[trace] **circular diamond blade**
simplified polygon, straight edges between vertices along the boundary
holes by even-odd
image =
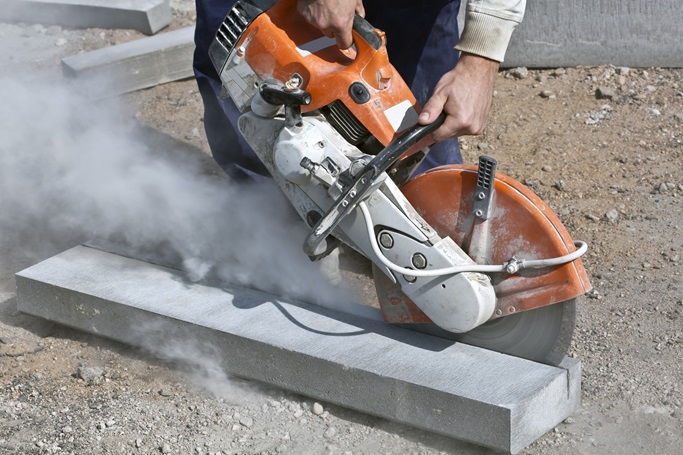
[[[466,333],[458,334],[452,333],[440,328],[432,323],[397,324],[409,329],[511,355],[550,365],[558,366],[563,360],[570,346],[576,322],[576,304],[574,299],[568,301],[534,309],[490,321]]]
[[[572,300],[527,311],[490,321],[464,334],[453,334],[452,338],[461,342],[552,365],[560,365],[570,345],[576,321],[576,301]]]

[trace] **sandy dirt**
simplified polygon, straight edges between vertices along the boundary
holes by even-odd
[[[584,260],[595,290],[579,300],[579,318],[569,355],[583,361],[582,407],[571,417],[524,450],[523,454],[679,454],[683,443],[683,287],[680,270],[683,247],[683,131],[683,70],[598,67],[500,71],[489,125],[483,136],[462,138],[464,160],[474,163],[481,153],[493,156],[499,161],[499,170],[527,184],[557,213],[574,238],[588,242],[590,249]],[[170,453],[177,454],[335,453],[342,454],[486,454],[489,450],[352,411],[271,388],[226,377],[215,365],[164,360],[134,349],[17,313],[11,274],[30,264],[4,256],[0,294],[0,454],[138,454]],[[142,37],[132,30],[73,30],[26,24],[0,24],[1,76],[16,77],[26,71],[60,79],[59,59],[67,55]],[[123,96],[132,119],[175,140],[178,150],[201,155],[210,172],[221,173],[211,162],[203,131],[201,101],[193,80],[167,84]],[[191,24],[195,18],[189,2],[176,1],[173,28]]]

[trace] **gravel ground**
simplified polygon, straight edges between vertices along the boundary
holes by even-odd
[[[683,168],[683,71],[657,68],[638,69],[603,67],[500,71],[492,115],[486,134],[461,140],[465,160],[472,163],[483,152],[499,160],[499,170],[527,184],[555,210],[574,237],[591,245],[584,262],[591,276],[594,292],[580,300],[578,325],[569,355],[583,360],[582,406],[574,415],[526,449],[524,454],[678,454],[683,440],[682,390],[683,290],[681,283]],[[360,454],[485,454],[488,450],[257,384],[226,377],[209,356],[153,355],[17,313],[12,280],[13,273],[68,246],[68,240],[45,245],[42,238],[5,230],[16,214],[0,204],[0,400],[0,453],[15,454],[150,454],[319,453]],[[0,75],[3,84],[31,73],[55,82],[60,78],[59,61],[63,56],[143,37],[132,30],[71,30],[42,25],[0,24]],[[210,176],[221,177],[212,163],[203,133],[201,103],[194,81],[180,81],[124,96],[124,117],[168,136],[178,153],[197,155]],[[174,1],[174,29],[194,22],[191,1]],[[31,188],[2,188],[5,199],[12,199],[12,191],[31,192]],[[31,223],[50,223],[32,211]],[[10,152],[0,140],[2,164]],[[39,125],[26,125],[29,134],[41,132]],[[369,280],[356,277],[369,290]],[[44,161],[29,168],[38,172]],[[27,154],[32,150],[10,150]]]

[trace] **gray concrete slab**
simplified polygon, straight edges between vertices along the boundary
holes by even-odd
[[[0,12],[0,21],[35,23],[46,25],[59,25],[67,27],[82,28],[133,29],[149,35],[154,34],[170,24],[172,19],[172,13],[168,0],[4,0]]]
[[[192,60],[194,49],[194,26],[181,29],[106,48],[67,57],[62,60],[63,73],[77,83],[81,92],[92,98],[103,98],[142,89],[177,80],[193,77]]]
[[[193,339],[214,346],[220,354],[223,368],[234,375],[263,382],[308,396],[495,449],[516,453],[562,421],[577,408],[580,398],[580,362],[567,358],[563,368],[552,367],[386,325],[381,322],[301,303],[284,301],[266,293],[238,287],[220,288],[187,282],[180,273],[174,270],[86,247],[78,246],[16,274],[18,306],[20,311],[126,343],[147,347],[172,341],[176,343],[185,334],[192,334]]]
[[[599,0],[595,1],[575,0],[535,0],[527,2],[527,10],[524,20],[514,33],[505,58],[504,67],[524,66],[542,68],[584,66],[611,64],[617,66],[640,67],[683,67],[683,29],[680,25],[683,16],[680,0],[643,1],[639,0]],[[461,10],[459,21],[461,28],[465,10]]]

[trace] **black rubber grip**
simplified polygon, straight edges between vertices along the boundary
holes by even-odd
[[[383,43],[382,37],[376,32],[374,27],[360,15],[356,14],[354,18],[353,25],[353,30],[357,32],[361,37],[365,41],[372,47],[376,50],[378,50],[382,47]]]

